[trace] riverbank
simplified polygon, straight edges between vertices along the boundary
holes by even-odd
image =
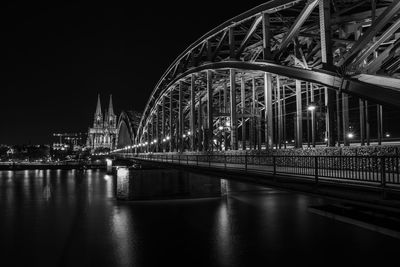
[[[80,169],[106,169],[106,165],[102,163],[97,163],[75,162],[49,162],[45,163],[31,162],[0,162],[0,170],[33,170],[37,169],[41,170],[48,169],[59,169],[63,170]]]

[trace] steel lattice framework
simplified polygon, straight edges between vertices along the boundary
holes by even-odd
[[[154,88],[143,113],[137,132],[134,146],[137,152],[154,151],[208,151],[218,149],[253,149],[285,147],[287,139],[294,139],[296,147],[302,147],[305,135],[315,145],[316,140],[325,140],[330,147],[341,141],[346,145],[349,128],[349,97],[356,100],[359,116],[359,128],[361,143],[369,143],[369,116],[367,107],[373,103],[377,105],[378,123],[378,139],[382,137],[382,105],[400,108],[400,1],[366,0],[271,0],[231,19],[207,33],[191,45],[170,65]]]

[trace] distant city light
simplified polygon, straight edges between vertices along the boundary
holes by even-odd
[[[348,133],[347,136],[350,140],[351,139],[354,137],[354,134],[352,133]]]
[[[165,137],[162,141],[162,142],[166,142],[166,141]]]
[[[390,133],[386,133],[385,136],[385,137],[389,138],[390,137]]]
[[[187,134],[189,137],[191,135],[191,131],[188,131]]]
[[[154,139],[153,143],[157,143],[157,139]]]
[[[183,134],[183,138],[186,138],[186,134]]]

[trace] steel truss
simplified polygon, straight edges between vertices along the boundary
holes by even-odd
[[[135,136],[135,152],[168,152],[284,148],[293,141],[295,147],[314,146],[318,142],[325,142],[329,146],[340,144],[348,145],[351,132],[349,121],[349,109],[356,107],[359,114],[359,132],[361,144],[370,144],[369,111],[368,106],[377,105],[377,134],[379,143],[382,138],[382,105],[400,108],[400,1],[356,0],[337,1],[323,0],[273,0],[252,9],[224,23],[203,36],[187,48],[168,68],[155,87],[147,103]]]

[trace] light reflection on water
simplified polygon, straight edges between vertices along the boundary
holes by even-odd
[[[329,257],[332,265],[337,265],[345,259],[353,257],[361,263],[382,259],[379,253],[363,253],[381,248],[386,251],[386,259],[395,258],[399,242],[373,232],[347,225],[338,226],[337,222],[307,212],[307,207],[322,200],[272,189],[228,182],[228,197],[184,200],[117,202],[114,197],[116,178],[98,170],[81,171],[43,170],[25,171],[0,171],[0,248],[0,256],[3,261],[11,260],[15,266],[27,266],[24,260],[29,258],[29,266],[236,266],[263,266],[270,263],[288,264],[293,257],[298,262],[306,262],[310,265],[321,263]],[[333,248],[340,248],[339,253]]]

